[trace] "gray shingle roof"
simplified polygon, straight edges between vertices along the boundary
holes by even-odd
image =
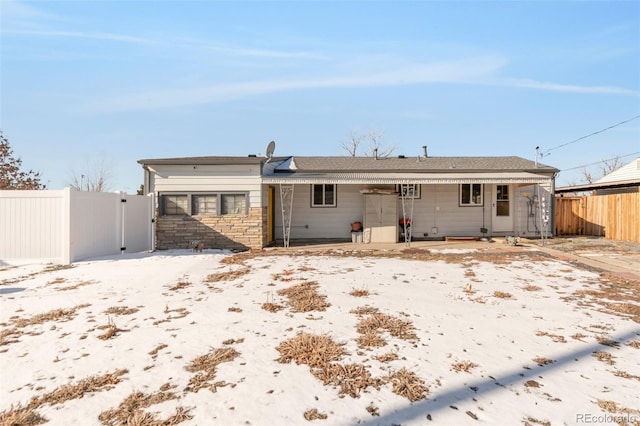
[[[529,171],[540,173],[556,173],[558,169],[538,163],[537,168],[535,162],[517,156],[497,157],[419,157],[415,156],[402,158],[398,157],[381,157],[377,159],[370,157],[316,157],[294,156],[293,161],[295,169],[285,169],[278,167],[276,171],[285,172],[308,173],[347,171],[352,172],[415,172],[419,173],[438,172],[465,172]]]

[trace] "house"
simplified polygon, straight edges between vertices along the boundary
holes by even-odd
[[[264,247],[278,240],[288,246],[290,240],[352,240],[352,223],[360,222],[364,225],[363,242],[398,242],[409,229],[412,240],[451,237],[471,237],[517,235],[534,237],[554,227],[550,222],[555,179],[557,169],[518,157],[427,157],[425,148],[425,155],[409,157],[316,157],[296,156],[274,157],[195,157],[138,160],[145,172],[144,189],[157,195],[157,249],[186,248],[192,240],[204,240],[206,247],[240,249]]]
[[[555,235],[580,235],[605,237],[609,239],[640,242],[640,184],[640,157],[593,183],[580,185],[562,187],[556,188],[555,211]]]
[[[587,184],[569,186],[556,188],[556,194],[561,197],[568,196],[574,196],[577,194],[591,193],[593,195],[603,195],[619,193],[632,193],[640,191],[640,156],[629,163],[614,171],[604,176],[595,182]]]

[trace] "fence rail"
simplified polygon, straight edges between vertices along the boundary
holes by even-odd
[[[101,193],[76,191],[69,188],[63,190],[53,191],[0,191],[0,267],[3,260],[34,259],[66,264],[90,257],[149,250],[154,248],[154,230],[153,226],[154,206],[153,196],[142,196],[119,193]]]
[[[602,236],[607,239],[640,242],[640,192],[618,194],[585,196],[565,198],[556,198],[555,221],[557,235],[569,235]]]

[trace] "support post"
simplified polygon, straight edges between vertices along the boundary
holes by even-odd
[[[282,216],[283,238],[283,243],[285,248],[289,248],[290,238],[291,225],[293,202],[294,188],[294,184],[280,184],[280,196]]]

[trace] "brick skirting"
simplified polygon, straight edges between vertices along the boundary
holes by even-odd
[[[231,249],[236,250],[257,249],[264,248],[266,239],[267,208],[251,208],[247,216],[226,215],[222,216],[203,216],[169,215],[157,217],[156,226],[156,249],[163,249],[190,248],[189,241],[200,240],[204,241],[204,248],[211,249]]]

